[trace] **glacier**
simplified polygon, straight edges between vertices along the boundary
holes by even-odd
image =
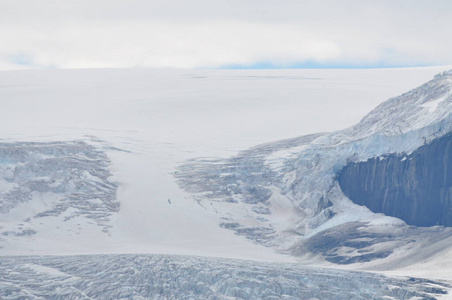
[[[389,277],[377,274],[310,267],[305,267],[295,264],[280,264],[215,258],[160,255],[84,255],[82,256],[64,256],[2,257],[0,267],[0,295],[4,300],[21,299],[171,299],[264,299],[270,300],[285,299],[335,299],[339,300],[366,299],[419,299],[432,300],[441,295],[445,295],[452,286],[448,282],[408,277]]]
[[[424,145],[433,143],[450,132],[451,71],[441,73],[425,85],[381,104],[355,125],[363,114],[385,99],[423,82],[445,67],[407,70],[347,70],[199,71],[188,73],[184,71],[114,70],[69,70],[0,72],[0,93],[6,108],[0,112],[4,125],[0,130],[0,299],[109,299],[113,298],[238,299],[430,299],[448,297],[450,278],[452,228],[410,226],[400,219],[374,212],[349,200],[338,183],[338,175],[345,166],[373,160],[383,160],[388,154],[408,157]]]
[[[210,202],[221,215],[222,225],[255,242],[294,254],[304,255],[306,249],[315,250],[312,244],[321,244],[325,247],[315,252],[323,254],[328,261],[343,263],[367,262],[390,256],[396,248],[405,247],[416,240],[422,240],[416,249],[445,239],[452,240],[452,230],[448,228],[408,228],[402,220],[374,214],[367,208],[353,204],[342,192],[337,179],[338,173],[347,163],[363,161],[390,153],[410,153],[423,145],[443,136],[452,131],[452,70],[435,75],[434,79],[408,92],[384,102],[372,111],[357,124],[347,129],[331,133],[312,135],[261,145],[242,152],[233,158],[221,160],[191,160],[181,166],[175,175],[181,187],[192,193],[198,203]],[[287,213],[283,225],[277,215],[282,202],[291,213]],[[341,236],[335,243],[328,242],[326,231]],[[237,205],[241,206],[241,213],[232,215],[227,212]],[[414,251],[410,245],[405,255],[409,255]],[[369,239],[364,243],[358,243],[363,239]],[[377,225],[371,224],[377,218]]]
[[[61,217],[63,222],[78,217],[82,217],[92,220],[106,232],[111,228],[109,217],[120,209],[116,196],[117,184],[109,180],[112,174],[109,169],[109,160],[103,152],[81,141],[73,142],[58,142],[40,143],[26,142],[0,143],[0,179],[2,190],[0,197],[0,211],[3,217],[2,221],[10,219],[17,222],[11,222],[7,225],[3,224],[1,231],[1,236],[12,236],[34,235],[38,227],[36,224],[46,217]]]

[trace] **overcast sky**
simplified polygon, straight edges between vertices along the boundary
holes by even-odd
[[[0,0],[0,70],[31,68],[155,67],[160,68],[252,68],[384,67],[440,65],[452,65],[452,0],[380,0],[376,1],[354,0],[329,1],[281,0],[73,0]]]

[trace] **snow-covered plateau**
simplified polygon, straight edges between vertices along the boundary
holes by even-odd
[[[2,299],[250,299],[436,299],[450,289],[452,277],[452,229],[444,226],[418,227],[408,225],[402,220],[356,204],[343,193],[337,178],[344,167],[395,156],[402,162],[416,157],[417,149],[428,146],[452,131],[452,71],[447,67],[365,70],[151,70],[52,70],[0,72],[0,232],[0,295]]]

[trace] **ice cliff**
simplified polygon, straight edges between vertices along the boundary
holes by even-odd
[[[366,162],[348,163],[340,173],[338,179],[343,192],[354,202],[360,205],[364,205],[374,212],[396,217],[404,220],[407,224],[419,226],[430,226],[439,225],[452,226],[452,164],[452,135],[448,133],[445,137],[438,138],[408,154],[387,154],[383,156],[369,158]]]

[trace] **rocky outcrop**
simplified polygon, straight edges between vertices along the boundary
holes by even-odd
[[[338,180],[344,194],[357,204],[364,205],[374,212],[384,214],[402,219],[408,224],[418,226],[432,226],[437,225],[452,226],[452,134],[449,134],[422,146],[408,155],[404,154],[388,154],[383,156],[371,158],[364,162],[353,162],[346,165],[338,175]]]

